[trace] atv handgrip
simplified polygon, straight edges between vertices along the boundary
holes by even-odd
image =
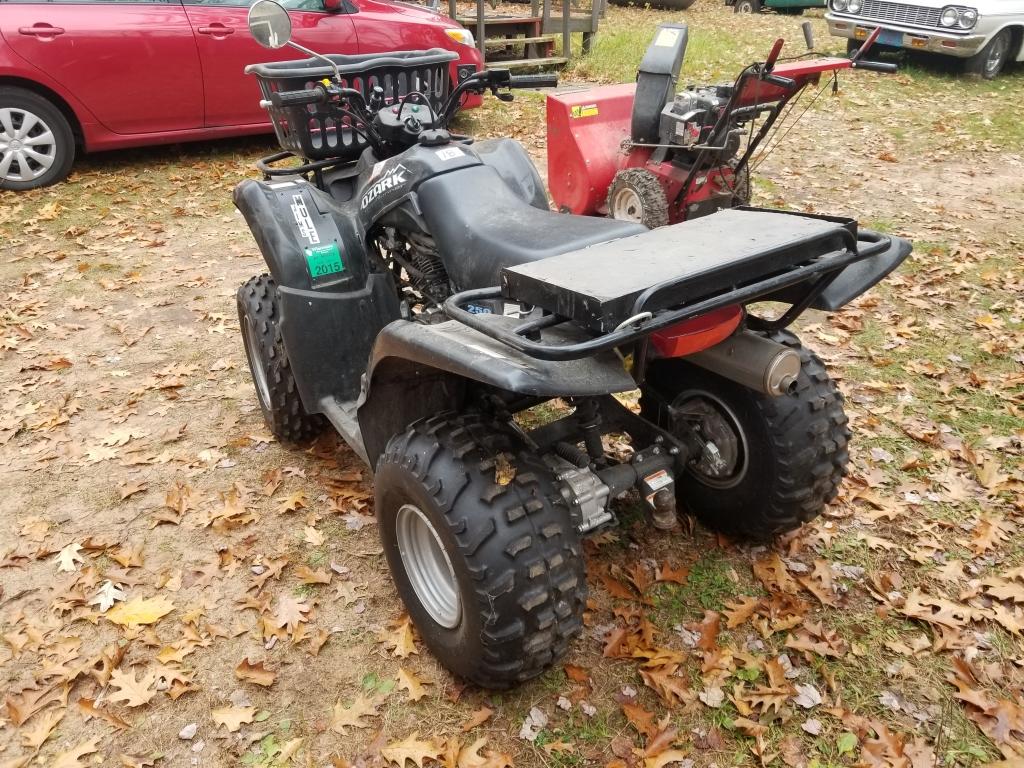
[[[866,60],[854,60],[851,65],[852,68],[883,73],[894,73],[898,71],[898,64],[891,62],[882,62]]]
[[[327,95],[326,91],[318,87],[313,89],[309,89],[292,91],[281,91],[270,93],[270,100],[274,107],[279,108],[320,104],[326,103]]]
[[[507,84],[511,88],[554,88],[558,86],[558,79],[557,75],[551,74],[534,74],[530,75],[519,75],[511,76]]]

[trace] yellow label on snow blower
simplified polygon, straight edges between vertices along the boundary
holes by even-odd
[[[599,114],[598,104],[585,104],[571,107],[571,111],[570,114],[571,118],[581,118],[595,116]]]

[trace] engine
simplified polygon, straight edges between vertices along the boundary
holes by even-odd
[[[398,283],[403,287],[402,291],[411,306],[419,306],[423,309],[437,309],[452,293],[450,281],[433,239],[430,235],[414,232],[402,232],[388,226],[378,244],[389,262]]]
[[[731,85],[697,87],[691,86],[675,95],[674,99],[664,107],[660,119],[660,143],[690,148],[707,142],[713,128],[727,105],[733,90]]]

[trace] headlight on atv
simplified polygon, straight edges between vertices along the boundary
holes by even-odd
[[[457,42],[471,47],[475,47],[475,40],[472,32],[467,29],[459,28],[450,28],[445,30],[446,34],[453,40]]]
[[[832,0],[832,6],[833,10],[840,12],[846,11],[848,6],[848,0]]]
[[[974,9],[966,8],[959,11],[958,26],[963,29],[970,29],[974,27],[978,18],[978,12]]]
[[[953,7],[947,7],[942,12],[940,19],[940,23],[945,27],[953,27],[957,25],[959,17],[959,10]]]

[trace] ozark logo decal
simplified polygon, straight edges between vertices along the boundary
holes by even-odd
[[[409,170],[399,163],[385,172],[383,176],[372,184],[363,195],[361,199],[361,209],[365,209],[368,205],[380,196],[385,193],[398,188],[406,182],[406,175]]]

